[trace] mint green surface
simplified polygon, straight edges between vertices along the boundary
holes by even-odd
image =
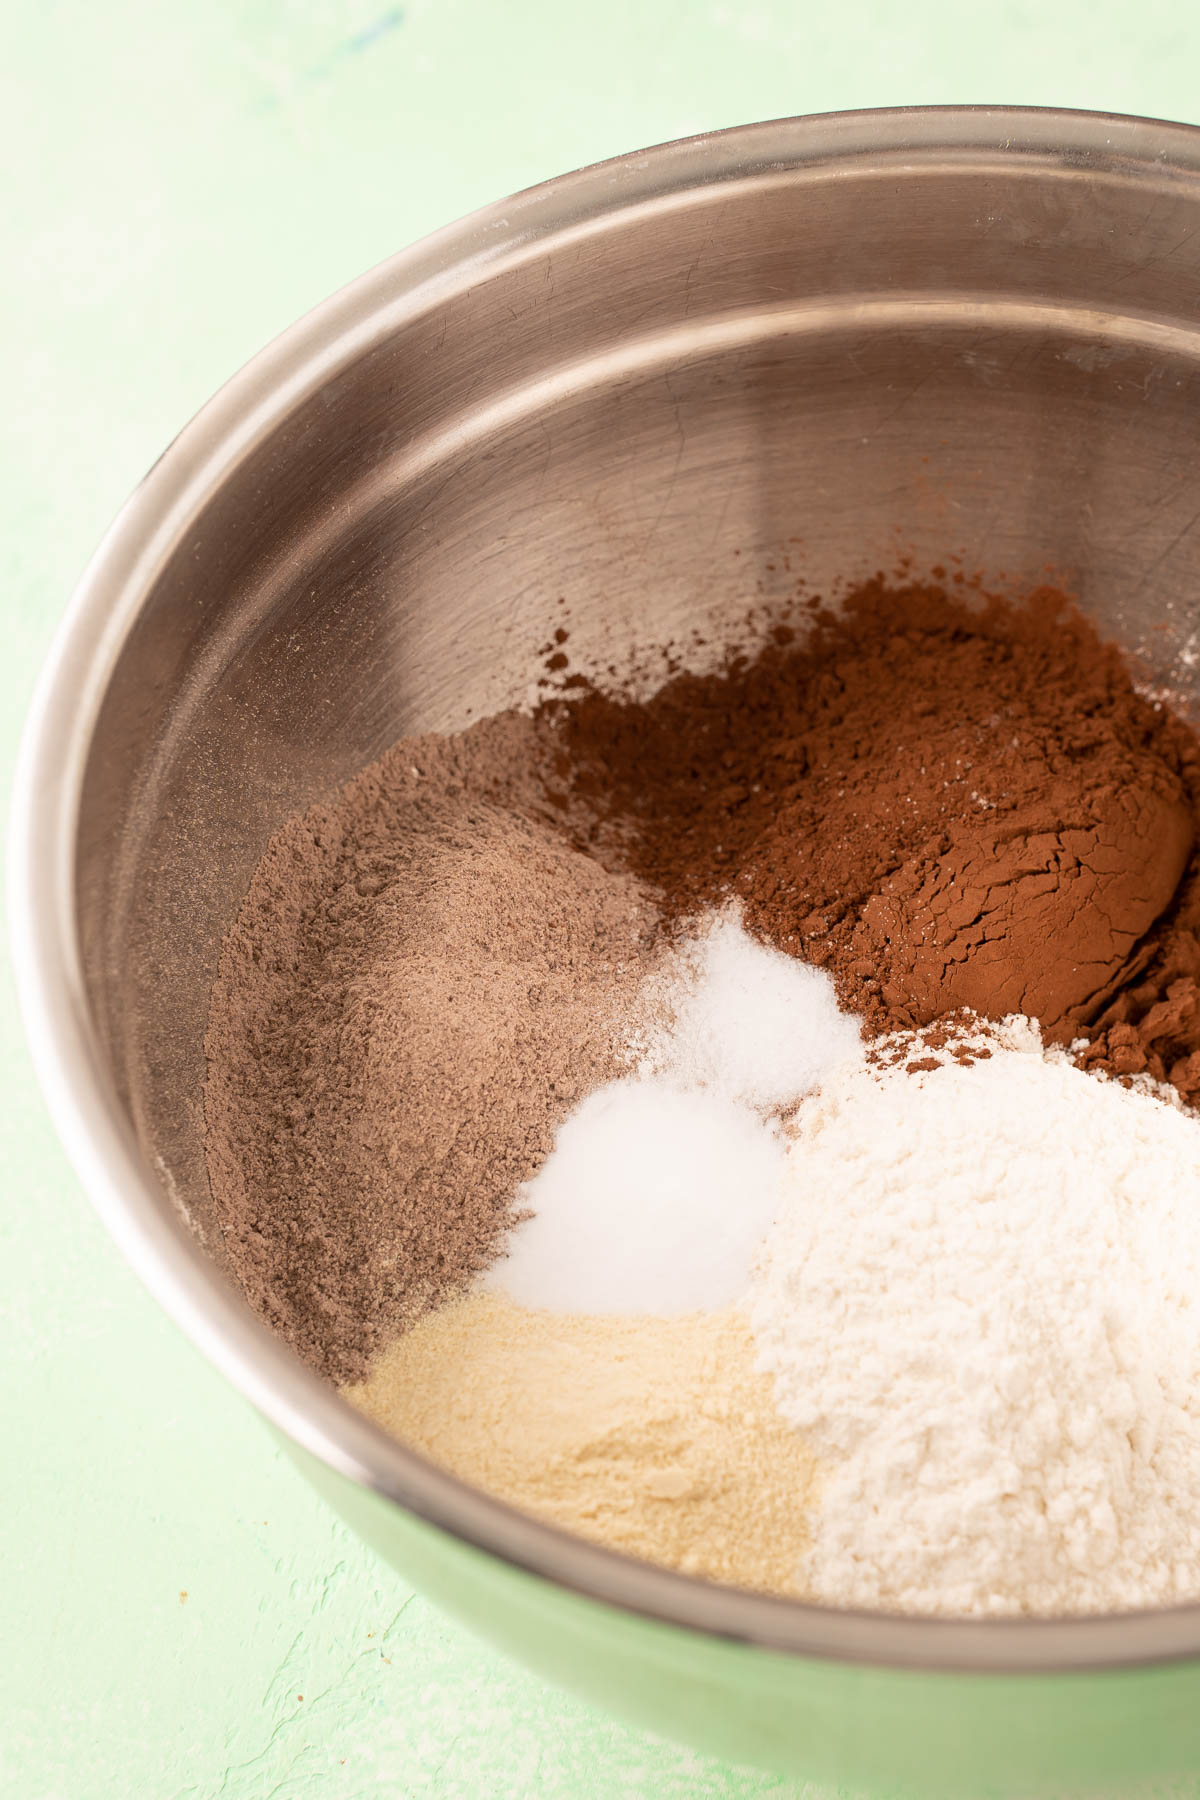
[[[0,774],[7,792],[16,734],[35,671],[80,565],[143,469],[224,377],[308,306],[402,244],[475,206],[580,163],[676,135],[788,112],[895,103],[1010,100],[1200,117],[1200,11],[1188,0],[998,0],[984,11],[952,0],[814,7],[801,0],[622,0],[590,11],[556,0],[347,0],[74,4],[10,7],[0,68],[0,132],[4,133],[0,531],[5,629],[0,667]],[[660,1743],[560,1696],[451,1625],[352,1537],[122,1268],[57,1148],[23,1053],[6,975],[0,1036],[4,1187],[0,1210],[0,1508],[5,1553],[0,1598],[0,1794],[27,1800],[359,1800],[368,1796],[557,1800],[758,1800],[803,1789]]]
[[[668,1730],[674,1739],[724,1755],[744,1756],[863,1793],[991,1797],[1121,1793],[1160,1782],[1200,1768],[1200,1666],[1191,1661],[1125,1671],[979,1677],[951,1671],[901,1670],[787,1656],[666,1626],[564,1591],[485,1555],[397,1509],[295,1450],[314,1484],[365,1539],[402,1570],[418,1570],[427,1593],[533,1667],[630,1718]]]

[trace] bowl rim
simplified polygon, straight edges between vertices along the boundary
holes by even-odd
[[[268,345],[224,385],[164,451],[119,513],[85,569],[59,627],[35,690],[18,757],[9,841],[11,938],[19,1001],[36,1068],[51,1114],[81,1182],[128,1262],[183,1331],[270,1423],[329,1468],[476,1549],[579,1596],[674,1627],[800,1657],[966,1672],[1118,1669],[1200,1655],[1200,1604],[1083,1618],[976,1620],[842,1610],[718,1585],[634,1560],[518,1512],[400,1445],[354,1409],[259,1321],[226,1283],[162,1192],[162,1183],[136,1144],[89,1019],[73,913],[74,848],[83,771],[102,695],[151,581],[196,512],[287,411],[371,343],[478,276],[611,215],[718,184],[876,156],[905,157],[905,166],[1013,157],[1200,184],[1200,127],[1121,115],[1040,108],[973,106],[872,109],[767,121],[662,144],[566,174],[475,212],[394,255],[327,299]]]

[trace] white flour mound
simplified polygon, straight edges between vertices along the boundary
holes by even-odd
[[[847,1066],[799,1107],[782,1200],[751,1285],[752,1324],[781,1409],[826,1465],[805,1579],[816,1600],[927,1613],[1002,1615],[1082,1612],[1156,1605],[1200,1597],[1200,1128],[1163,1099],[1084,1075],[1059,1052],[1043,1053],[1036,1027],[1016,1019],[1004,1026],[989,1058],[965,1067],[951,1060],[925,1074]]]

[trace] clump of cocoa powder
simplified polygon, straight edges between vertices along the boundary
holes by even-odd
[[[494,1258],[520,1184],[538,1169],[571,1106],[620,1068],[629,1011],[657,918],[635,876],[609,873],[568,843],[543,800],[535,726],[504,714],[453,738],[408,739],[350,783],[335,800],[287,823],[270,845],[222,953],[207,1037],[206,1144],[214,1204],[238,1278],[256,1310],[313,1364],[338,1382],[363,1376],[372,1353]]]
[[[1148,1069],[1190,1097],[1200,1089],[1200,883],[1192,857],[1200,811],[1200,750],[1191,729],[1136,691],[1126,665],[1059,593],[1042,589],[1020,606],[993,600],[975,606],[927,586],[889,587],[880,579],[851,594],[838,612],[820,608],[802,641],[785,625],[754,656],[734,655],[718,674],[677,676],[644,705],[590,691],[545,708],[560,742],[555,774],[564,811],[589,810],[577,840],[613,867],[628,868],[651,884],[674,919],[737,895],[752,932],[833,972],[844,1004],[863,1014],[872,1033],[924,1026],[964,1009],[994,1019],[1016,1011],[1037,1017],[1051,1042],[1092,1035],[1092,1059],[1115,1073]]]

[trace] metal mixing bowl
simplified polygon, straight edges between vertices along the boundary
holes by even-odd
[[[406,1451],[357,1415],[257,1322],[227,1279],[201,1149],[202,1029],[217,948],[272,829],[409,731],[450,728],[526,694],[533,653],[566,596],[576,661],[587,664],[742,614],[749,599],[893,565],[900,550],[929,567],[957,554],[1019,584],[1065,570],[1098,622],[1142,656],[1147,679],[1196,695],[1200,622],[1200,133],[1178,126],[1081,114],[973,109],[852,114],[767,124],[660,148],[566,177],[474,216],[395,258],[318,309],[234,378],[164,454],[111,530],[82,581],[44,677],[26,738],[16,804],[13,897],[17,968],[36,1059],[61,1131],[110,1230],[169,1312],[266,1416],[335,1507],[430,1593],[537,1667],[637,1720],[730,1757],[851,1783],[1018,1790],[1200,1767],[1200,1607],[1077,1622],[935,1622],[838,1612],[727,1590],[626,1560],[520,1516]]]

